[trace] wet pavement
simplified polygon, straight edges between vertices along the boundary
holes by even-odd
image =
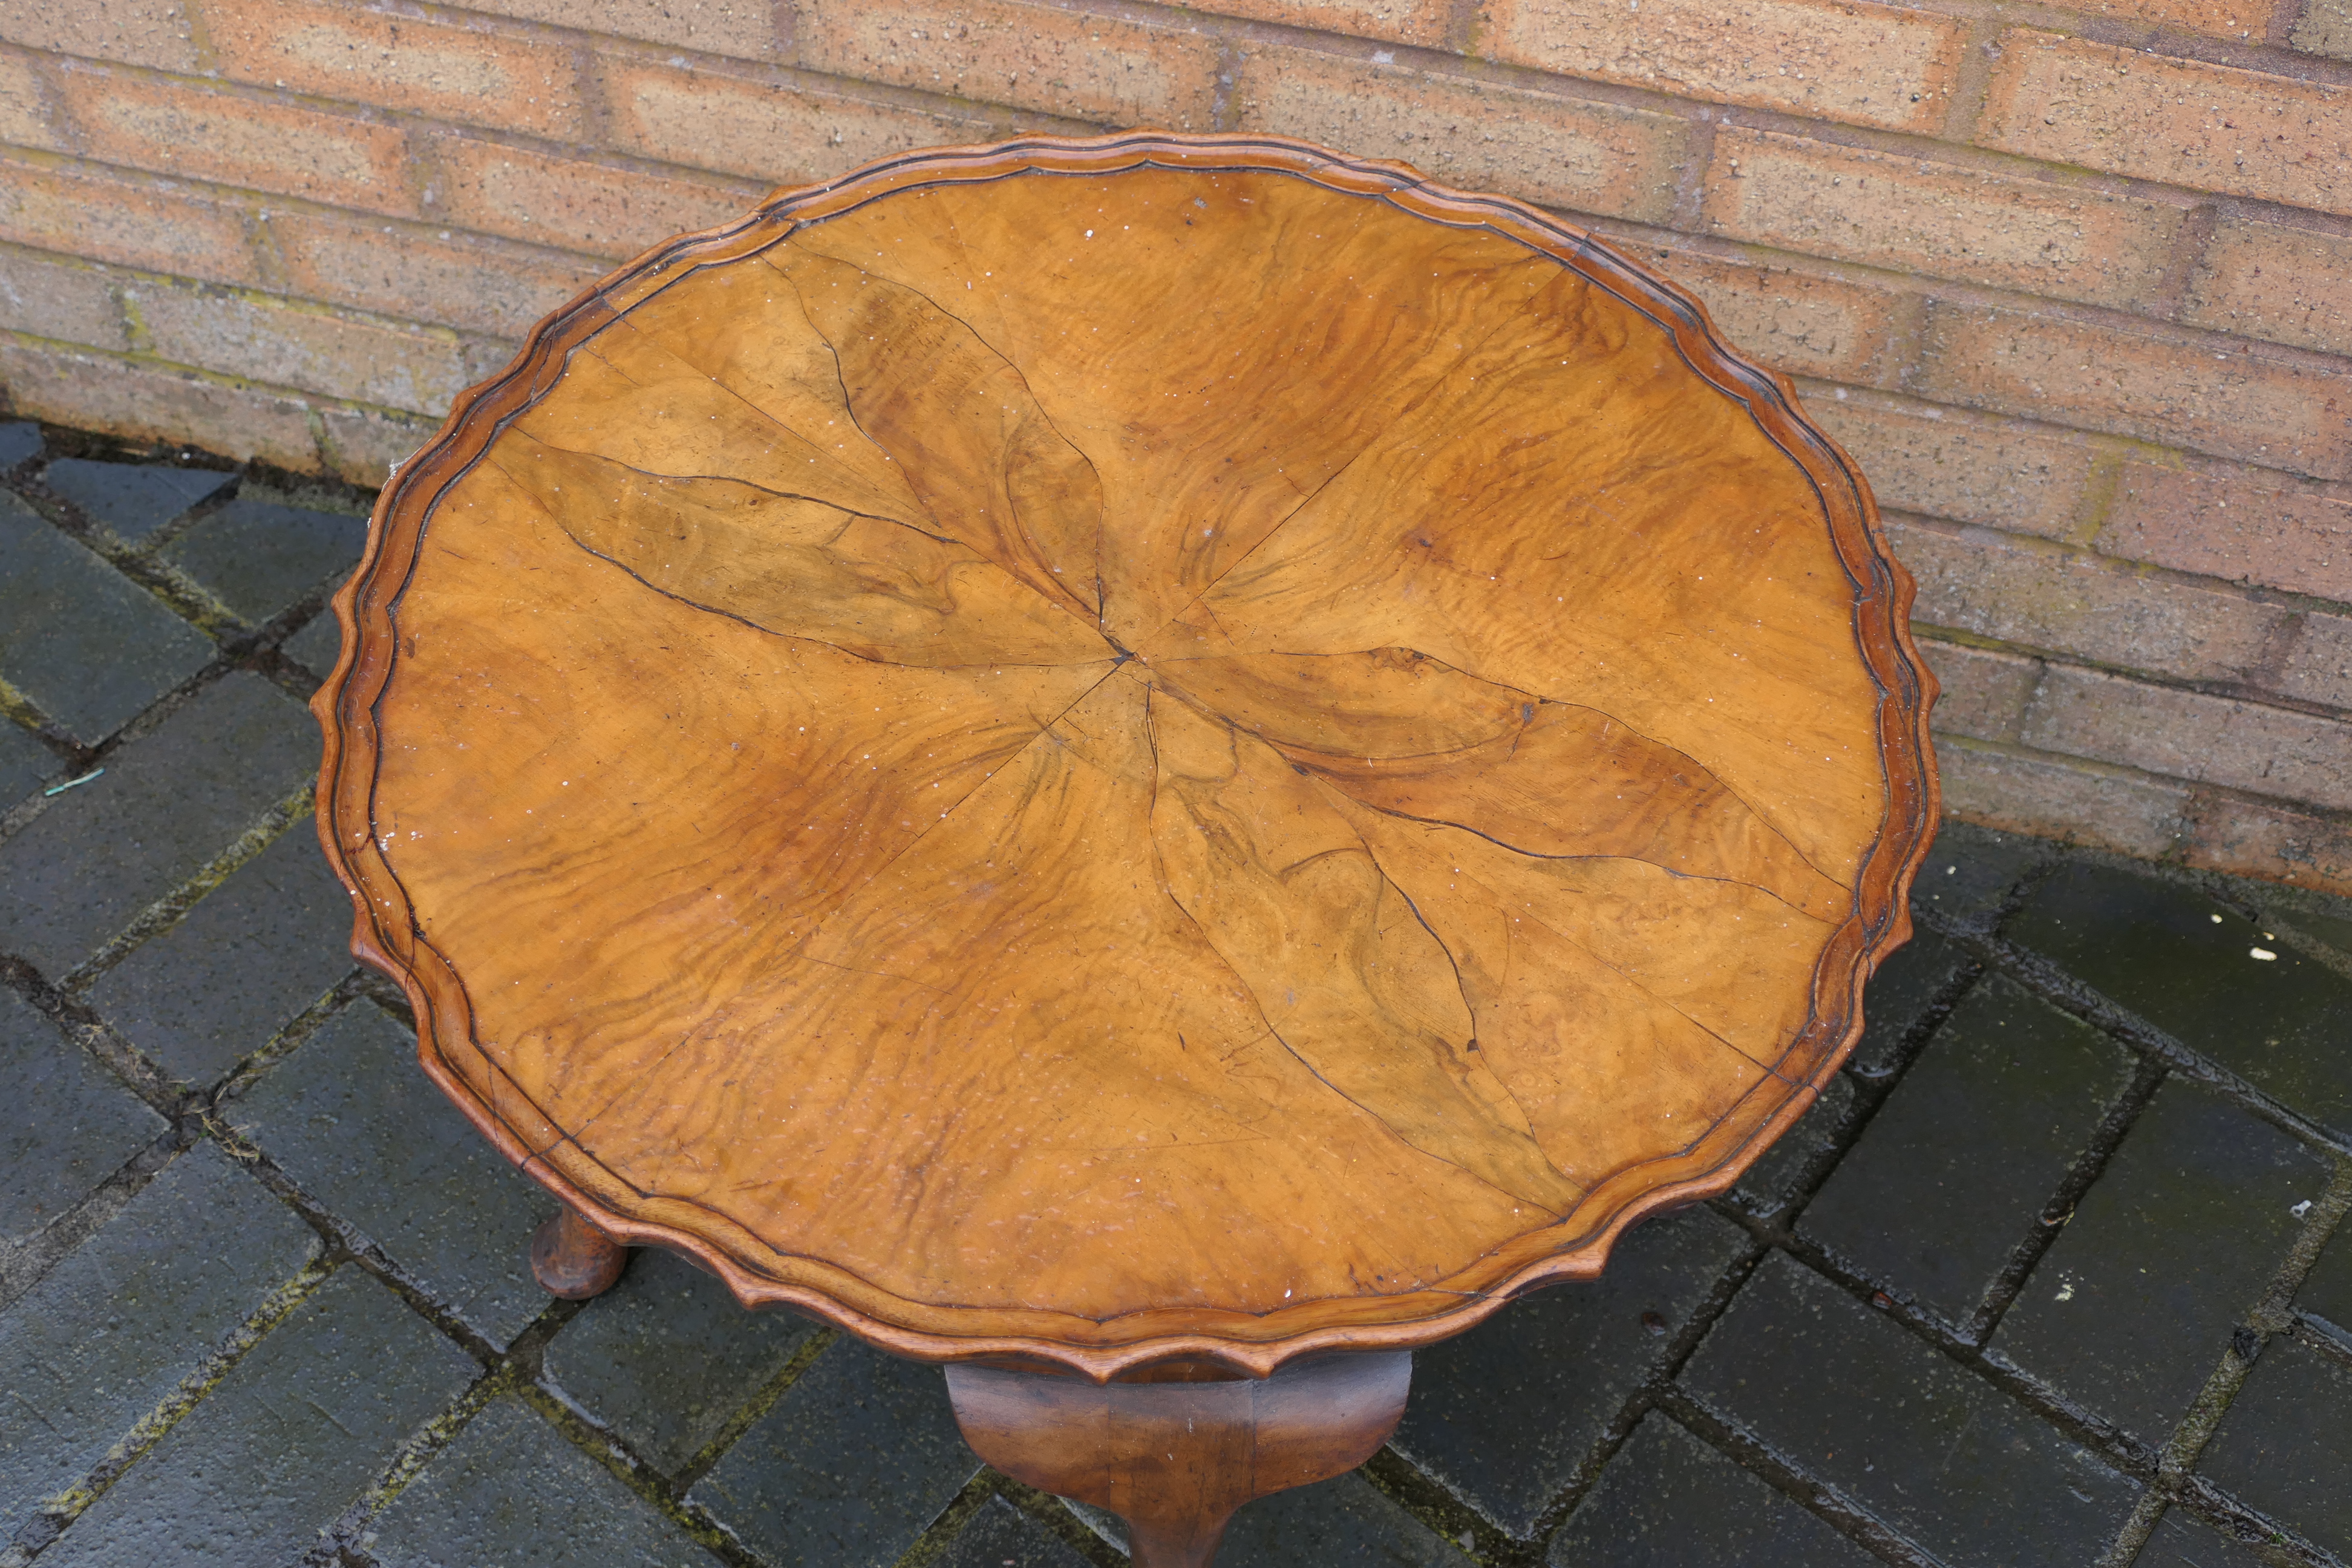
[[[1119,1564],[1117,1525],[985,1470],[957,1438],[940,1377],[792,1315],[742,1313],[709,1279],[664,1254],[638,1253],[618,1289],[587,1305],[549,1302],[529,1279],[524,1246],[551,1204],[477,1138],[418,1073],[400,995],[347,957],[345,902],[310,838],[315,730],[301,705],[337,649],[323,599],[358,555],[363,493],[16,426],[0,438],[0,1564]],[[1867,1037],[1821,1102],[1727,1198],[1635,1229],[1600,1283],[1538,1293],[1417,1361],[1412,1407],[1391,1444],[1359,1473],[1244,1510],[1223,1563],[1602,1568],[1796,1564],[2315,1564],[2352,1560],[2352,904],[1947,825],[1914,899],[1921,934],[1871,983]]]

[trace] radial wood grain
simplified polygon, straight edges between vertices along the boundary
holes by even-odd
[[[1905,629],[1910,593],[1855,477],[1776,380],[1729,354],[1688,299],[1553,218],[1289,142],[1141,136],[925,153],[771,201],[740,225],[657,249],[551,318],[383,494],[362,568],[337,601],[351,652],[316,703],[329,737],[320,831],[361,904],[356,947],[409,988],[428,1068],[501,1147],[611,1236],[690,1250],[751,1300],[794,1301],[910,1355],[1059,1363],[1097,1376],[1177,1353],[1262,1372],[1305,1350],[1425,1343],[1540,1279],[1590,1276],[1633,1217],[1727,1184],[1849,1047],[1869,963],[1908,933],[1902,897],[1935,812],[1926,676]]]

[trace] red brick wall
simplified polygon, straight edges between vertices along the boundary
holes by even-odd
[[[0,377],[15,412],[373,481],[426,435],[456,389],[498,367],[531,321],[637,247],[740,211],[764,192],[916,145],[1138,125],[1274,131],[1413,163],[1445,182],[1517,194],[1602,231],[1702,294],[1735,342],[1798,378],[1809,405],[1860,458],[1923,585],[1918,619],[1948,689],[1939,715],[1948,801],[1964,816],[2352,890],[2352,0],[2080,0],[2076,7],[1966,0],[1208,0],[1196,9],[1087,0],[477,0],[471,6],[205,0],[0,0]]]

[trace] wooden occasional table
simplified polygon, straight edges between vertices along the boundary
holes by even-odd
[[[719,1275],[745,1304],[796,1307],[897,1353],[941,1363],[974,1448],[1019,1479],[1121,1511],[1146,1564],[1205,1563],[1239,1502],[1360,1463],[1402,1413],[1412,1349],[1467,1329],[1531,1287],[1594,1277],[1625,1226],[1726,1188],[1843,1059],[1872,963],[1908,935],[1904,897],[1937,810],[1925,716],[1934,686],[1906,629],[1911,593],[1853,469],[1774,377],[1727,350],[1690,298],[1573,227],[1520,205],[1276,139],[1143,134],[928,153],[774,198],[740,224],[662,246],[551,316],[383,493],[363,564],[337,599],[346,653],[315,705],[327,734],[319,823],[358,906],[355,949],[406,988],[425,1069],[491,1141],[568,1205],[537,1248],[541,1279],[575,1295],[609,1285],[629,1244],[673,1247]]]

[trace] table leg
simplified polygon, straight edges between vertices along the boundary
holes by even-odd
[[[1412,1373],[1410,1352],[1350,1353],[1286,1367],[1265,1380],[1118,1382],[1100,1385],[1087,1380],[958,1364],[945,1369],[954,1413],[966,1441],[982,1458],[1015,1480],[1115,1511],[1129,1525],[1134,1568],[1209,1568],[1233,1512],[1255,1498],[1343,1474],[1366,1460],[1385,1440],[1403,1413]],[[1183,1379],[1185,1369],[1160,1369],[1160,1376]]]
[[[530,1245],[530,1265],[535,1279],[551,1295],[568,1300],[585,1300],[601,1294],[616,1283],[625,1266],[630,1249],[614,1241],[566,1205],[537,1229]]]

